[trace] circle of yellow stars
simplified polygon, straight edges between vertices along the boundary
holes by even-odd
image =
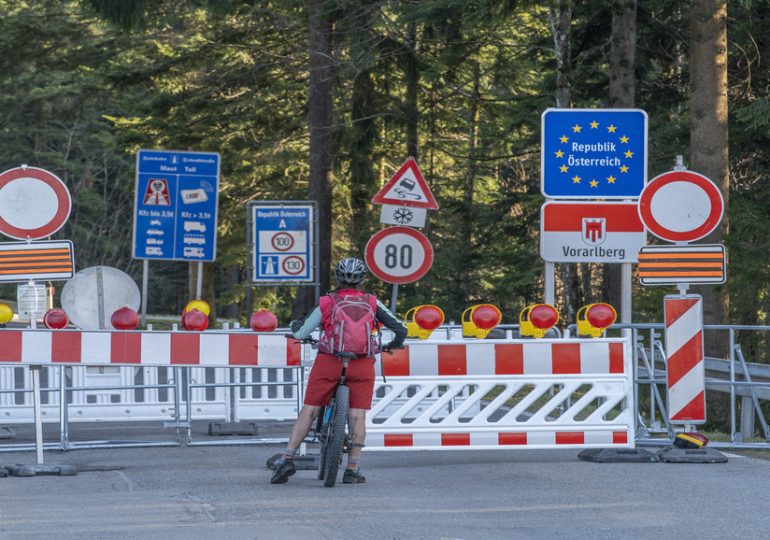
[[[618,167],[618,175],[627,174],[629,170],[629,166],[624,163]],[[614,184],[618,178],[611,174],[605,178],[606,184]],[[613,124],[606,126],[607,133],[617,133],[618,127]],[[576,174],[570,178],[573,184],[580,184],[583,178]],[[588,124],[589,129],[600,129],[600,123],[594,120]],[[580,124],[576,124],[571,128],[573,133],[581,133],[583,128]],[[593,178],[588,182],[591,188],[595,188],[599,186],[600,181]],[[623,135],[619,137],[620,144],[628,144],[630,139],[627,135]],[[631,150],[627,150],[623,153],[626,159],[632,159],[634,154]],[[560,173],[569,173],[569,167],[563,164],[559,167]],[[560,143],[567,144],[570,138],[566,135],[562,135],[559,139]],[[560,149],[555,152],[556,158],[564,158],[564,152]]]

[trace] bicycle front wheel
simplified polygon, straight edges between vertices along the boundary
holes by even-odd
[[[331,427],[329,436],[327,440],[325,455],[324,459],[325,463],[324,485],[327,487],[332,487],[336,484],[338,470],[342,460],[343,448],[346,436],[346,428],[348,419],[349,407],[349,387],[342,385],[337,388],[334,400],[334,408],[333,415],[331,419]]]

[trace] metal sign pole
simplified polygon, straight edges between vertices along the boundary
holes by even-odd
[[[196,299],[202,299],[203,274],[203,263],[199,261],[197,264],[196,287]]]
[[[555,305],[555,264],[551,262],[545,262],[544,273],[544,295],[546,304]]]
[[[149,260],[144,258],[142,268],[142,281],[141,304],[141,318],[140,323],[143,327],[146,323],[147,306],[148,292],[149,270]]]
[[[621,311],[620,315],[622,324],[630,324],[632,321],[632,265],[629,263],[621,263]],[[622,333],[624,337],[632,331],[628,329],[624,329]]]
[[[397,284],[393,284],[392,288],[391,303],[391,310],[395,316],[396,313],[398,293],[399,285]]]

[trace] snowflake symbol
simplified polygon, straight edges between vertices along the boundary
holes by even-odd
[[[394,212],[393,216],[396,222],[402,225],[406,224],[411,223],[414,217],[414,212],[408,208],[404,207],[400,207]]]

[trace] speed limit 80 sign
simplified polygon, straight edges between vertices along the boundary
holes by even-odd
[[[433,249],[429,240],[417,230],[407,227],[396,226],[381,230],[374,234],[366,245],[365,254],[366,263],[370,271],[378,278],[387,283],[396,284],[404,284],[416,281],[425,275],[433,263]]]

